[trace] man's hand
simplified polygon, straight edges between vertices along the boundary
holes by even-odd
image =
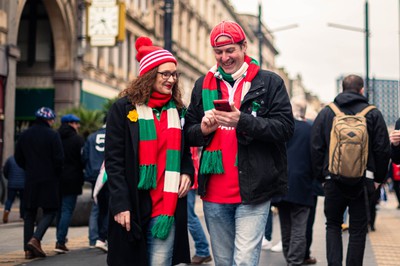
[[[399,145],[400,141],[400,130],[395,130],[390,133],[390,141],[392,145],[397,146]]]
[[[114,220],[125,228],[129,232],[131,228],[130,223],[130,211],[124,211],[119,213],[114,216]]]
[[[178,197],[181,198],[185,196],[186,196],[189,191],[191,187],[191,183],[190,176],[186,174],[181,174],[180,179],[180,181],[178,193]]]
[[[218,127],[218,123],[217,123],[213,113],[210,109],[209,111],[206,111],[205,114],[202,119],[201,124],[201,130],[204,136],[206,136],[215,131]]]
[[[233,102],[229,105],[231,105],[232,112],[219,111],[215,109],[212,109],[216,122],[217,120],[218,125],[228,127],[232,127],[236,128],[237,125],[240,117],[241,112],[236,108]]]

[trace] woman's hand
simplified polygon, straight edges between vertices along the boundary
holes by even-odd
[[[181,198],[185,196],[186,196],[189,191],[191,187],[191,183],[190,176],[186,174],[181,174],[180,179],[180,183],[178,193],[178,197]]]
[[[130,221],[130,211],[124,211],[119,213],[114,216],[114,220],[127,230],[129,232],[131,228]]]

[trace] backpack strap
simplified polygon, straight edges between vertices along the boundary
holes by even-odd
[[[362,110],[362,111],[357,114],[358,115],[365,117],[366,114],[373,109],[377,108],[373,105],[370,105],[368,106]]]
[[[337,106],[334,102],[331,102],[328,106],[334,113],[337,116],[341,116],[345,115]]]

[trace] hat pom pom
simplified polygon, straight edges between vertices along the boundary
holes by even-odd
[[[135,46],[137,51],[141,48],[139,47],[146,46],[152,46],[153,43],[152,42],[150,38],[142,36],[143,37],[139,37],[136,41]]]

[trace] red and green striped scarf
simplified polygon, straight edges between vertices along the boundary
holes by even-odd
[[[180,179],[181,145],[181,125],[178,111],[173,100],[170,100],[167,104],[162,107],[162,111],[166,110],[168,123],[167,133],[167,139],[166,164],[163,195],[163,214],[158,217],[156,223],[151,230],[153,237],[165,240],[167,238],[171,227],[174,222],[174,215],[178,198],[178,191]],[[157,156],[158,152],[157,145],[157,135],[152,108],[146,105],[136,105],[136,109],[138,114],[139,126],[139,181],[138,188],[142,190],[147,190],[156,188],[157,166]]]
[[[257,74],[260,68],[258,62],[254,59],[246,55],[244,62],[240,69],[233,74],[226,74],[221,67],[217,65],[213,66],[206,75],[203,82],[202,97],[204,112],[214,108],[213,101],[218,99],[217,78],[226,80],[227,81],[234,81],[244,75],[244,81],[242,84],[241,93],[241,101],[250,89],[252,80]],[[224,171],[222,160],[222,154],[220,144],[222,140],[221,139],[220,128],[218,128],[210,144],[205,149],[203,153],[200,168],[200,174],[222,174]],[[220,84],[224,86],[224,83]]]

